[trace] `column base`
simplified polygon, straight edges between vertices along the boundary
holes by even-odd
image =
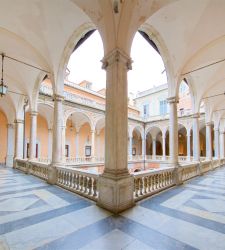
[[[106,174],[102,174],[104,175],[99,176],[98,183],[99,196],[98,200],[97,205],[110,211],[115,214],[117,214],[135,205],[134,200],[133,194],[134,188],[134,180],[133,176],[129,175],[121,177],[116,177],[112,175]]]
[[[47,183],[51,185],[55,185],[57,181],[57,170],[55,165],[51,165],[50,167],[49,165],[48,172],[48,178]]]
[[[13,155],[7,155],[6,158],[6,166],[13,167],[13,163],[14,157]]]

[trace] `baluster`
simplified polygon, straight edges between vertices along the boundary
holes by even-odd
[[[87,178],[88,177],[84,176],[84,185],[83,183],[84,187],[84,193],[87,193]]]
[[[156,190],[155,189],[155,176],[153,174],[152,179],[152,191]]]
[[[94,177],[93,186],[93,196],[96,197],[97,195],[97,181]]]
[[[92,179],[90,176],[88,179],[88,188],[89,192],[88,190],[88,195],[91,195],[92,193]]]
[[[76,190],[79,190],[79,180],[80,182],[79,174],[77,174],[76,181],[77,186],[76,184]]]
[[[153,176],[149,176],[148,179],[148,191],[150,194],[151,190],[152,178],[152,177]]]
[[[70,182],[69,186],[71,189],[72,185],[72,173],[70,173]]]
[[[141,178],[139,179],[140,187],[140,195],[143,195],[143,178]]]
[[[161,187],[161,172],[158,176],[158,182],[159,182],[158,186],[159,190]]]
[[[161,176],[161,186],[163,189],[165,185],[164,184],[164,173],[162,173]]]
[[[147,177],[144,177],[144,194],[147,194],[147,189],[148,181]]]
[[[83,176],[81,174],[80,179],[80,191],[83,191]]]
[[[156,174],[155,181],[155,185],[157,191],[158,188],[158,174]]]
[[[139,183],[139,179],[134,179],[135,191],[135,197],[136,197],[140,196],[138,195],[139,191],[138,193],[139,189],[139,185],[138,185]]]

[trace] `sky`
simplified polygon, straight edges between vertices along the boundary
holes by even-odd
[[[133,42],[131,50],[131,57],[133,61],[132,70],[128,71],[128,93],[133,93],[134,95],[139,91],[143,91],[148,89],[154,86],[157,86],[167,82],[166,77],[166,72],[162,73],[164,70],[164,65],[162,61],[161,57],[139,33],[136,33]],[[102,67],[101,59],[103,58],[103,47],[101,39],[99,34],[96,30],[71,56],[68,65],[70,72],[69,80],[76,83],[80,83],[81,81],[85,80],[89,81],[93,83],[93,90],[99,90],[105,88],[106,82],[106,74]]]

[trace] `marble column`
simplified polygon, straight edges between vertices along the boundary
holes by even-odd
[[[208,160],[211,160],[212,158],[212,142],[211,127],[211,123],[209,122],[210,123],[206,123],[206,156]]]
[[[156,139],[153,139],[152,144],[152,151],[153,159],[156,159]]]
[[[76,130],[75,143],[75,152],[77,159],[79,156],[79,130]]]
[[[163,151],[163,160],[166,160],[166,137],[164,134],[162,137],[162,145],[163,149],[162,147]]]
[[[197,113],[192,115],[193,121],[193,155],[194,161],[200,161],[200,145],[199,128],[199,114]]]
[[[103,58],[103,67],[106,71],[106,80],[107,84],[106,89],[106,115],[105,138],[105,164],[104,173],[99,178],[99,194],[98,205],[107,209],[115,213],[118,213],[134,205],[133,195],[134,185],[134,181],[133,176],[130,175],[128,169],[127,145],[128,137],[128,110],[127,105],[128,101],[127,94],[127,72],[131,67],[131,58],[118,49],[115,49]]]
[[[10,167],[13,167],[13,163],[14,149],[15,142],[14,139],[14,125],[12,124],[8,124],[7,127],[7,152],[6,161],[6,165]]]
[[[55,184],[56,182],[56,168],[54,168],[62,163],[62,129],[63,123],[62,119],[63,115],[63,101],[64,97],[56,94],[54,96],[54,108],[53,127],[53,131],[52,150],[52,163],[50,168],[49,169],[48,183],[51,184]]]
[[[215,148],[215,156],[218,160],[220,157],[220,151],[219,147],[220,149],[219,140],[219,128],[214,128],[214,134]]]
[[[36,158],[36,144],[37,128],[37,117],[38,113],[35,111],[31,111],[30,114],[30,136],[29,153],[29,159],[31,160]]]
[[[169,140],[170,158],[170,162],[174,167],[178,166],[178,128],[177,109],[177,105],[178,101],[176,97],[171,97],[166,100],[168,101],[170,108],[169,127],[169,135],[170,139]]]
[[[22,159],[23,157],[23,131],[24,121],[19,119],[18,119],[16,120],[15,121],[16,132],[15,139],[15,158],[17,158]],[[26,155],[26,152],[25,153]]]
[[[51,160],[52,158],[52,141],[53,133],[51,128],[49,128],[48,131],[48,159]]]
[[[190,129],[187,133],[187,160],[190,161],[191,161],[191,134]]]
[[[91,130],[91,155],[93,159],[95,156],[95,130]]]
[[[220,158],[223,159],[224,157],[224,142],[225,144],[224,137],[224,131],[220,131]]]

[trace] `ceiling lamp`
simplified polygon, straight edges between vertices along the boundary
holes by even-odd
[[[4,58],[4,54],[3,53],[1,54],[2,58],[2,74],[0,88],[0,93],[1,97],[5,95],[7,92],[8,88],[9,87],[5,85],[3,79],[3,68]]]

